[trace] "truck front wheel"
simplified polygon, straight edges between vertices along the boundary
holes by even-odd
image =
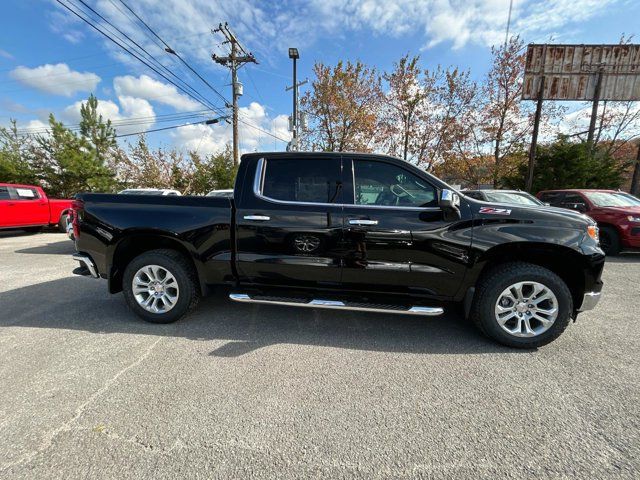
[[[470,315],[477,327],[486,335],[504,345],[519,348],[535,348],[549,343],[559,337],[569,324],[573,306],[571,293],[563,280],[550,270],[537,265],[520,262],[514,262],[497,266],[484,276],[477,287]]]
[[[146,252],[133,259],[126,267],[123,276],[123,293],[130,308],[144,320],[154,323],[171,323],[181,318],[194,308],[199,299],[199,292],[196,274],[192,266],[180,252],[168,249],[159,249]]]

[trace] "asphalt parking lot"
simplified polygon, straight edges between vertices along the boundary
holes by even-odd
[[[219,294],[205,300],[191,317],[172,325],[148,325],[129,312],[121,295],[108,295],[105,282],[71,275],[73,244],[61,234],[5,234],[0,235],[0,478],[82,478],[398,478],[638,478],[640,474],[640,322],[638,296],[640,289],[640,254],[627,254],[606,263],[604,297],[597,310],[583,314],[557,341],[537,351],[514,351],[491,343],[453,313],[435,319],[232,304]]]

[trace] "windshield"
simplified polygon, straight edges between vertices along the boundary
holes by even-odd
[[[583,192],[587,197],[595,206],[602,207],[626,207],[637,206],[638,204],[624,195],[614,193],[602,192]]]
[[[528,205],[542,205],[541,202],[525,193],[505,192],[484,192],[488,200],[494,202],[511,204]]]
[[[622,192],[614,194],[617,196],[619,196],[630,201],[635,205],[636,205],[640,206],[640,199],[628,193]]]

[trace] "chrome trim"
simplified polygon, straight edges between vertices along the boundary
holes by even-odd
[[[581,304],[577,311],[580,312],[591,310],[595,308],[599,301],[601,297],[601,292],[588,292],[583,295],[583,299]]]
[[[85,265],[88,269],[90,273],[93,278],[99,278],[96,266],[92,260],[88,255],[79,253],[73,254],[73,259]]]
[[[378,220],[362,219],[349,219],[349,224],[352,225],[369,225],[369,226],[378,224]]]
[[[376,307],[356,306],[347,305],[341,301],[319,299],[315,299],[305,303],[301,302],[255,299],[247,294],[230,293],[229,298],[234,301],[245,303],[267,304],[272,305],[288,306],[342,310],[384,313],[390,313],[410,315],[437,316],[445,313],[442,307],[430,307],[414,306],[406,310],[381,309]]]
[[[246,215],[242,218],[245,220],[260,221],[269,221],[270,219],[270,217],[265,215]]]
[[[364,205],[340,203],[307,202],[289,201],[285,201],[276,199],[263,195],[262,193],[266,171],[266,163],[265,158],[260,158],[257,162],[253,185],[253,192],[256,197],[262,200],[276,204],[287,205],[316,206],[329,207],[329,206],[338,207],[353,207],[379,209],[405,210],[422,211],[440,211],[441,207],[422,207],[400,206],[370,205]],[[355,201],[355,193],[354,195],[354,203]]]

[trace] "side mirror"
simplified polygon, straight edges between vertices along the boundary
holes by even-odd
[[[439,206],[443,209],[452,209],[457,210],[460,204],[460,199],[459,195],[451,190],[447,189],[442,189],[439,201]]]

